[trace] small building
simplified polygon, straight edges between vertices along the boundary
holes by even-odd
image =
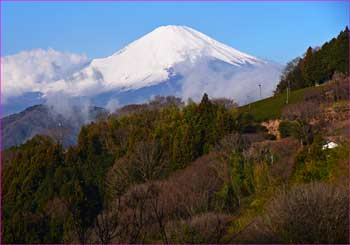
[[[332,141],[329,141],[329,142],[323,145],[322,150],[328,149],[332,149],[338,147],[338,144]]]

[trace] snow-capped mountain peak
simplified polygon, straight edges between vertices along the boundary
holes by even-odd
[[[133,89],[153,85],[168,79],[169,75],[169,69],[182,62],[189,61],[193,63],[202,57],[206,57],[213,60],[219,60],[228,64],[238,67],[246,65],[254,65],[266,63],[264,61],[239,51],[217,41],[200,32],[189,27],[169,25],[159,27],[123,48],[109,57],[92,60],[91,64],[82,71],[72,76],[72,80],[70,92],[74,93],[83,88],[93,80],[98,80],[105,87],[109,89],[115,88],[126,89]],[[61,85],[56,87],[61,90]]]
[[[252,64],[263,61],[247,54],[241,52],[217,41],[204,34],[186,26],[167,25],[159,27],[141,38],[133,42],[125,48],[111,56],[117,56],[124,52],[128,51],[130,52],[137,51],[141,54],[145,52],[152,53],[153,59],[162,61],[162,65],[164,65],[165,61],[169,61],[169,63],[178,62],[185,58],[195,59],[195,57],[203,55],[210,56],[224,61],[233,65],[240,65],[246,63],[250,63]]]
[[[214,97],[229,97],[241,104],[261,98],[257,89],[258,84],[262,85],[264,97],[271,95],[279,79],[281,67],[274,63],[257,58],[239,51],[187,26],[168,25],[159,27],[129,44],[110,56],[103,58],[94,59],[89,62],[78,62],[79,66],[69,69],[63,75],[59,66],[62,62],[55,62],[56,56],[48,60],[49,64],[47,69],[43,66],[37,76],[32,79],[25,63],[21,61],[15,66],[5,66],[5,73],[8,86],[13,86],[17,96],[28,93],[32,93],[30,99],[33,97],[47,100],[54,95],[58,94],[75,98],[84,97],[93,101],[98,97],[98,106],[105,106],[111,98],[118,100],[111,104],[123,104],[141,102],[157,95],[173,95],[181,97],[185,100],[190,97],[195,100],[201,97],[205,91]],[[19,72],[9,67],[15,67],[24,74],[19,78],[15,75]],[[74,57],[68,59],[67,65],[76,62]],[[32,65],[37,67],[39,61]],[[26,56],[33,56],[29,52]],[[33,60],[27,57],[26,61]],[[17,56],[12,59],[22,58]],[[41,77],[46,79],[36,79]]]

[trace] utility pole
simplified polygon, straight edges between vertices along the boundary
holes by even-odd
[[[290,103],[289,102],[290,88],[290,82],[288,79],[287,84],[287,93],[286,104]]]
[[[58,123],[59,131],[59,143],[62,144],[63,144],[63,140],[62,127],[62,122],[60,122]]]
[[[247,101],[249,104],[248,103],[249,113],[251,112],[251,102],[250,97],[251,96],[247,95]]]
[[[259,86],[260,94],[260,99],[262,99],[262,95],[261,88],[262,85],[261,84],[257,85]]]

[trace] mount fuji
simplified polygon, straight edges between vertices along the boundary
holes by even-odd
[[[23,90],[22,97],[32,104],[36,101],[50,101],[50,97],[59,98],[69,98],[75,100],[88,100],[93,105],[106,107],[111,109],[128,103],[141,103],[157,95],[174,95],[186,99],[191,98],[198,101],[205,91],[212,97],[226,97],[231,98],[240,104],[244,104],[261,98],[271,96],[280,77],[282,66],[276,63],[265,60],[246,54],[217,41],[200,32],[185,26],[161,26],[133,42],[117,52],[105,58],[94,59],[81,65],[75,65],[76,68],[65,72],[64,76],[58,75],[44,76],[47,74],[39,74],[39,77],[50,77],[38,82],[34,79],[31,84],[36,85]],[[5,85],[2,92],[6,93],[6,73],[12,79],[17,76],[11,76],[11,70],[6,71],[6,59],[4,63],[5,73],[4,77]],[[60,72],[60,66],[54,61],[48,64],[54,66],[51,72]],[[12,107],[19,101],[18,97],[10,100]],[[261,88],[261,94],[258,88],[259,84]],[[6,102],[3,106],[6,112]]]

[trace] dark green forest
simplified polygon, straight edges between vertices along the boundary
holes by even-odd
[[[349,30],[347,26],[344,31],[341,31],[339,35],[328,42],[324,43],[321,47],[317,48],[309,47],[303,57],[298,57],[288,63],[282,75],[281,80],[276,89],[275,93],[283,93],[288,87],[292,90],[295,90],[307,87],[313,86],[316,84],[321,84],[329,80],[334,76],[342,76],[344,79],[349,73]]]

